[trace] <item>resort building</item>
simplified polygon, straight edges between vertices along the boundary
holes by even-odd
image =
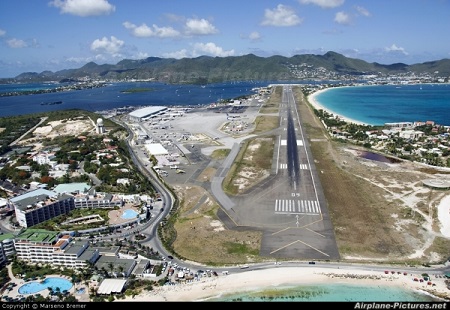
[[[101,255],[97,262],[96,260],[95,267],[99,270],[103,270],[108,272],[109,276],[114,277],[129,277],[133,271],[137,263],[135,259],[125,259],[114,256]]]
[[[6,256],[3,250],[3,247],[1,243],[0,244],[0,266],[2,266],[6,265],[7,261],[8,261]]]
[[[16,237],[12,234],[4,234],[0,235],[0,266],[4,265],[8,260],[8,256],[9,257],[16,253],[14,243],[14,237]]]
[[[80,182],[78,183],[70,183],[60,184],[55,187],[54,187],[53,191],[59,194],[64,194],[62,193],[74,195],[88,193],[92,186],[86,183]]]
[[[153,272],[152,268],[151,261],[147,259],[140,259],[142,260],[138,261],[136,266],[133,272],[133,275],[140,278],[146,278],[150,277],[154,278],[156,277],[156,273]]]
[[[81,268],[86,267],[88,262],[93,264],[99,259],[99,250],[89,248],[89,241],[73,241],[70,235],[60,235],[59,233],[45,230],[28,229],[15,237],[14,244],[16,251],[17,258],[32,263],[37,263],[59,265],[70,268]]]
[[[87,193],[81,193],[74,196],[74,203],[76,208],[104,208],[123,207],[124,203],[123,199],[119,196],[108,193],[99,193],[94,190],[96,189],[92,189]]]
[[[9,199],[8,206],[11,210],[14,210],[19,226],[26,228],[33,226],[63,214],[67,214],[76,208],[105,208],[122,207],[125,201],[119,196],[106,193],[98,193],[86,183],[70,183],[57,185],[54,190],[49,190],[41,188],[36,189],[19,196]]]
[[[64,194],[59,194],[55,192],[44,189],[37,189],[10,199],[9,201],[10,207],[14,208],[17,221],[20,226],[25,228],[33,226],[63,214],[67,214],[75,208],[74,199],[72,195]]]

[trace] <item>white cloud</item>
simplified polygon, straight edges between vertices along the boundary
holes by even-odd
[[[183,49],[178,51],[167,53],[163,53],[163,55],[162,56],[166,58],[173,58],[178,59],[185,58],[189,57],[189,54],[187,50],[185,49]]]
[[[97,39],[91,43],[91,50],[95,52],[102,53],[111,54],[109,55],[117,56],[120,52],[121,49],[124,44],[124,41],[120,40],[113,36],[111,36],[109,40],[106,36],[101,39]]]
[[[245,39],[254,42],[260,41],[262,37],[260,33],[256,31],[255,31],[248,34],[241,34],[240,37],[241,39]]]
[[[168,21],[170,22],[183,23],[186,19],[185,17],[170,13],[165,13],[167,14],[163,14]]]
[[[259,32],[253,32],[249,34],[248,38],[252,41],[259,41],[261,38],[261,36]]]
[[[28,44],[23,40],[14,38],[6,41],[8,46],[12,48],[24,48],[28,47]]]
[[[86,58],[84,57],[69,57],[64,60],[69,63],[73,63],[78,65],[79,64],[83,65],[93,60],[92,59],[91,57]]]
[[[158,37],[162,38],[175,37],[181,36],[180,35],[179,31],[176,30],[171,27],[159,27],[156,25],[152,25],[152,28],[151,28],[145,24],[145,23],[139,26],[137,26],[129,22],[124,22],[123,25],[126,29],[130,30],[132,35],[138,37]]]
[[[371,16],[370,12],[366,9],[363,7],[359,6],[355,6],[355,10],[357,11],[359,15],[362,15],[367,17]]]
[[[336,28],[322,31],[323,34],[328,35],[337,35],[342,34],[342,30],[338,29],[334,29]]]
[[[303,19],[297,16],[294,10],[287,6],[280,4],[273,10],[269,9],[265,9],[264,19],[260,25],[275,26],[294,26],[298,24],[302,23]]]
[[[408,55],[408,51],[407,53],[404,48],[400,47],[397,47],[396,44],[393,44],[389,47],[385,47],[384,49],[385,51],[391,53],[389,52],[400,53],[404,55]]]
[[[345,1],[346,0],[299,0],[299,3],[302,4],[311,4],[319,6],[319,7],[327,9],[328,8],[334,8],[342,5]]]
[[[54,0],[48,3],[50,4],[48,5],[56,7],[60,9],[60,13],[65,14],[69,14],[84,17],[88,16],[107,15],[115,11],[115,6],[110,4],[107,0]]]
[[[345,25],[349,25],[351,23],[351,19],[349,15],[346,13],[342,11],[341,12],[337,12],[335,15],[334,21],[339,24]]]
[[[2,29],[0,29],[0,37],[4,36],[6,33],[6,31]]]
[[[211,42],[208,43],[198,43],[194,44],[193,57],[197,57],[205,54],[213,56],[222,57],[233,56],[236,52],[233,50],[226,51],[222,48]]]
[[[214,43],[210,42],[208,43],[196,43],[192,45],[192,49],[190,52],[186,49],[182,49],[178,51],[163,53],[162,57],[173,58],[177,59],[186,58],[190,58],[197,57],[205,55],[217,57],[221,57],[234,56],[236,51],[232,50],[226,51],[221,47],[218,46]]]
[[[145,52],[138,52],[137,54],[132,56],[131,58],[136,59],[141,59],[148,58],[149,56],[149,54]]]
[[[185,33],[188,35],[208,35],[217,33],[219,31],[210,22],[204,19],[189,19],[186,21],[185,28]]]
[[[297,48],[293,50],[293,54],[296,55],[309,54],[318,55],[322,55],[328,51],[328,50],[325,49],[321,47],[320,48],[312,49]]]

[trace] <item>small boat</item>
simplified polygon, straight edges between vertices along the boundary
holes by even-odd
[[[64,103],[61,101],[55,101],[53,102],[41,102],[41,105],[56,105]]]

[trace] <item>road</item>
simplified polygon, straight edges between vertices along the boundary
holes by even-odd
[[[33,127],[30,129],[25,133],[17,139],[11,143],[10,144],[9,146],[13,146],[15,145],[21,140],[28,134],[34,130],[44,122],[46,121],[48,117],[42,117],[38,124]]]

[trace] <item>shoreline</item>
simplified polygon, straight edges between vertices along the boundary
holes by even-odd
[[[316,97],[320,94],[333,88],[354,87],[358,87],[356,86],[339,86],[337,87],[329,87],[316,91],[308,96],[307,99],[312,106],[317,110],[321,109],[348,123],[353,123],[359,125],[364,125],[373,126],[373,125],[349,118],[336,113],[328,108],[326,108],[318,101]]]
[[[345,269],[317,267],[290,267],[280,266],[261,270],[251,270],[239,273],[202,278],[197,281],[167,286],[156,287],[150,291],[142,292],[134,296],[128,296],[124,299],[116,300],[118,302],[124,301],[128,302],[159,301],[213,301],[217,299],[223,299],[230,295],[253,293],[259,293],[263,296],[271,291],[271,295],[277,290],[295,289],[295,287],[321,285],[339,284],[356,285],[363,287],[378,287],[382,285],[388,287],[394,287],[429,296],[436,300],[449,301],[450,294],[445,282],[445,278],[436,278],[430,274],[431,280],[422,282],[413,280],[421,278],[420,274],[386,273],[382,271],[366,271],[358,269]]]

